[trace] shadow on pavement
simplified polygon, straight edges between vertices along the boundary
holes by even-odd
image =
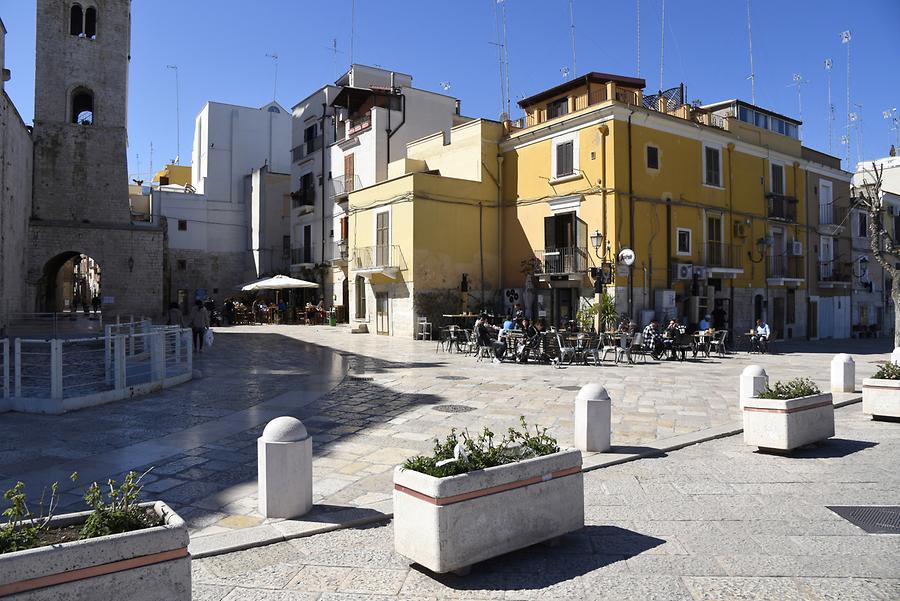
[[[664,544],[664,540],[619,527],[590,525],[564,536],[556,546],[540,544],[475,564],[469,575],[436,574],[416,564],[411,567],[456,591],[477,590],[514,591],[539,590],[573,579],[614,563],[623,561]]]
[[[852,454],[878,445],[878,442],[863,441],[835,438],[830,438],[828,440],[795,450],[787,453],[775,451],[766,451],[761,449],[755,452],[762,454],[778,456],[782,456],[792,459],[807,459],[840,458],[845,457]]]

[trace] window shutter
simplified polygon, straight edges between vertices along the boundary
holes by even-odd
[[[556,146],[557,158],[557,165],[556,176],[558,177],[573,174],[573,142],[565,142]]]
[[[545,217],[545,239],[544,246],[545,250],[556,248],[555,231],[555,217],[551,216],[552,217]]]

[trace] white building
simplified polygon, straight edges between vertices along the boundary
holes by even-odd
[[[196,118],[192,160],[192,186],[165,185],[151,191],[151,208],[154,219],[165,218],[167,225],[168,251],[166,260],[165,285],[168,300],[186,304],[209,295],[219,303],[236,292],[240,285],[265,273],[286,268],[288,263],[284,255],[284,238],[289,235],[289,215],[286,209],[289,184],[291,123],[291,115],[275,101],[258,109],[209,101]]]
[[[346,214],[347,197],[351,191],[376,184],[388,178],[388,163],[405,157],[407,143],[438,132],[448,136],[451,128],[460,122],[459,101],[452,97],[412,87],[411,75],[355,64],[331,86],[325,86],[294,107],[292,189],[293,193],[292,226],[292,270],[296,275],[310,277],[310,269],[317,265],[332,265],[322,275],[325,304],[339,308],[339,315],[346,316],[342,308],[350,305],[346,265],[348,232]]]

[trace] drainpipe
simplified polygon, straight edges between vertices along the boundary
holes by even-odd
[[[728,199],[729,197],[729,214],[728,223],[733,223],[733,189],[734,185],[733,170],[733,151],[735,147],[734,143],[727,144],[728,156],[729,182]],[[735,278],[729,279],[729,300],[728,323],[728,329],[733,331],[734,321],[734,299],[735,295],[734,284]],[[742,258],[742,249],[737,255]],[[734,246],[734,238],[732,233],[732,246]],[[723,232],[724,239],[726,232]],[[752,231],[751,233],[751,241],[752,239]]]
[[[629,245],[633,249],[635,245],[634,210],[633,176],[632,137],[632,117],[634,110],[630,111],[627,123],[628,131],[628,180],[629,202]],[[633,319],[633,267],[630,267],[628,277],[628,313]]]
[[[666,280],[666,288],[671,290],[673,285],[672,278],[672,201],[671,197],[667,197],[666,200]]]
[[[390,101],[388,101],[388,117],[387,138],[387,151],[386,156],[387,160],[386,169],[390,162],[391,137],[405,124],[406,116],[406,95],[401,93],[401,108],[402,114],[401,121],[396,128],[391,129],[391,116]],[[393,94],[395,87],[395,73],[391,72],[391,93]],[[387,168],[386,170],[386,178],[387,176]]]
[[[503,167],[504,157],[498,152],[497,158],[498,172],[498,195],[497,208],[498,222],[497,226],[498,238],[497,243],[498,265],[498,272],[497,277],[498,284],[497,289],[502,295],[503,283],[502,272],[503,264],[502,260],[503,240],[503,230],[502,226],[503,222]]]
[[[327,111],[327,105],[324,101],[322,104],[322,113],[320,130],[323,140],[321,151],[321,174],[320,172],[322,200],[321,203],[322,211],[321,234],[321,258],[323,265],[325,261],[325,250],[326,238],[325,234],[326,228],[325,223],[326,217],[325,213],[326,181],[325,161],[326,155],[325,150],[326,148],[324,131]],[[324,297],[324,290],[325,278],[323,273],[322,278],[322,297]]]

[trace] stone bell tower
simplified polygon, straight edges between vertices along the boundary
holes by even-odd
[[[128,197],[127,150],[127,85],[130,56],[131,0],[37,0],[35,103],[33,136],[34,146],[34,172],[28,279],[34,293],[37,311],[61,310],[58,272],[65,263],[83,253],[99,263],[104,311],[158,315],[162,308],[162,230],[153,223],[132,223]]]

